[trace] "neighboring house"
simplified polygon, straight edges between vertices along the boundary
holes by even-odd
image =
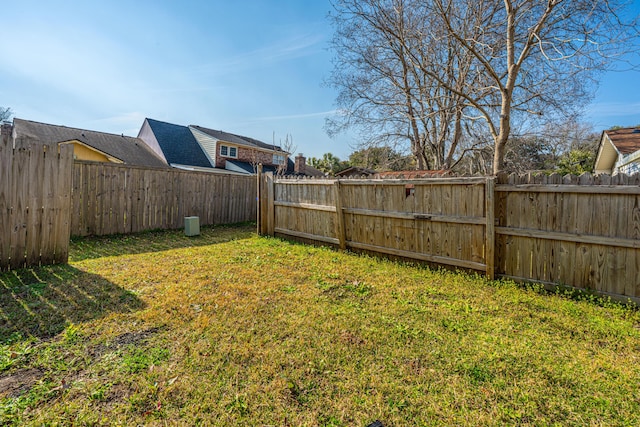
[[[295,176],[306,177],[323,178],[327,175],[325,173],[310,165],[306,164],[306,159],[301,152],[295,158],[295,162],[292,162],[291,159],[288,159],[287,171],[286,174]]]
[[[277,146],[267,144],[249,137],[241,136],[218,130],[209,129],[199,126],[191,125],[189,128],[209,159],[212,165],[217,168],[247,173],[255,173],[255,169],[258,164],[263,164],[263,170],[275,171],[279,168],[284,172],[287,168],[287,161],[289,154]]]
[[[376,173],[376,171],[371,169],[359,167],[352,166],[352,167],[347,168],[334,174],[338,177],[368,177]]]
[[[179,168],[205,168],[209,169],[213,167],[207,156],[189,128],[185,126],[177,125],[147,118],[144,122],[138,134],[138,138],[144,141],[157,155],[162,157],[169,165]]]
[[[141,127],[138,137],[147,143],[149,147],[166,160],[169,165],[177,168],[215,172],[254,174],[258,164],[262,164],[265,172],[281,172],[285,174],[296,174],[296,164],[289,159],[289,154],[279,147],[252,138],[194,125],[186,126],[178,125],[147,118]],[[307,165],[308,170],[307,174],[317,172],[322,173]],[[301,163],[304,169],[304,156]]]
[[[14,118],[11,133],[11,140],[14,148],[23,142],[28,143],[32,141],[45,145],[57,147],[64,144],[73,145],[74,159],[79,160],[124,164],[136,166],[153,167],[169,167],[162,157],[158,157],[141,139],[120,135],[67,127]]]
[[[448,170],[409,170],[407,171],[398,171],[378,172],[371,177],[376,178],[399,178],[408,179],[431,178],[438,178],[449,177],[453,176],[452,172]]]
[[[598,149],[594,170],[596,174],[607,174],[614,175],[619,173],[632,174],[640,172],[640,128],[620,128],[622,129],[608,130],[603,132]]]

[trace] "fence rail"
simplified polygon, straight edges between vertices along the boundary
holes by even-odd
[[[405,180],[302,180],[276,179],[267,174],[260,177],[259,231],[264,234],[275,234],[335,245],[343,249],[351,248],[482,271],[489,277],[500,276],[522,281],[567,285],[640,302],[640,177],[613,176],[582,177],[502,175],[496,178],[449,178]]]

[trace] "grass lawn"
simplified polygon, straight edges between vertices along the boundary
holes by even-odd
[[[0,425],[145,425],[366,426],[378,419],[386,426],[491,426],[514,425],[603,426],[640,425],[640,316],[637,310],[589,298],[579,300],[461,273],[452,273],[256,236],[252,226],[204,228],[200,237],[186,238],[179,231],[76,240],[72,243],[70,264],[0,273]]]

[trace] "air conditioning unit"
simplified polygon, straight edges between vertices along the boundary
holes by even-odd
[[[185,217],[185,235],[188,236],[195,236],[200,234],[199,216],[191,216],[189,217]]]

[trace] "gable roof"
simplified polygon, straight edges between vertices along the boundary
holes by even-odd
[[[352,166],[335,173],[335,175],[340,177],[343,176],[369,176],[375,174],[376,172],[375,170],[361,167]]]
[[[14,130],[17,138],[23,137],[32,138],[46,145],[56,145],[63,142],[77,141],[94,149],[120,160],[126,164],[131,165],[151,167],[167,167],[168,165],[151,150],[141,139],[127,136],[56,125],[48,124],[16,118],[13,118]]]
[[[640,150],[640,128],[620,128],[622,129],[609,130],[603,131],[608,137],[619,153],[623,155],[627,155]]]
[[[594,170],[594,174],[616,174],[616,164],[620,166],[619,162],[626,156],[627,161],[635,162],[637,155],[629,156],[634,153],[640,153],[640,128],[619,128],[621,129],[607,130],[603,131],[600,142],[598,146]]]
[[[191,125],[189,126],[209,135],[219,140],[244,146],[248,146],[248,147],[265,149],[273,151],[283,152],[280,146],[271,145],[255,139],[226,132],[219,130],[215,130],[195,125]]]
[[[202,148],[195,138],[189,127],[169,123],[147,118],[146,120],[150,127],[166,159],[169,164],[177,164],[211,168],[212,166]]]

